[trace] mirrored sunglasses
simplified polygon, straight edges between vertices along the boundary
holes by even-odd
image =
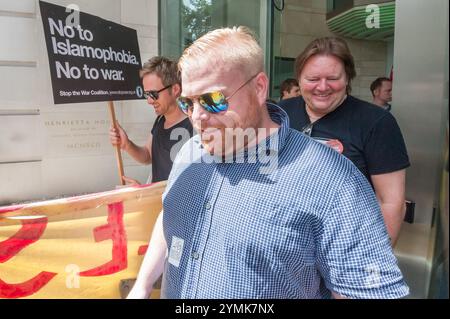
[[[227,110],[228,106],[227,100],[223,93],[219,91],[214,91],[212,92],[205,93],[197,97],[190,98],[186,97],[179,97],[177,100],[178,105],[183,112],[187,114],[191,114],[193,109],[194,99],[197,99],[199,104],[207,111],[211,113],[218,113]]]
[[[200,105],[207,111],[211,113],[217,113],[228,110],[229,105],[228,101],[243,87],[256,77],[260,73],[257,73],[235,90],[229,97],[225,97],[225,96],[221,91],[217,91],[209,92],[196,96],[186,97],[181,96],[177,99],[177,103],[181,110],[187,115],[191,115],[193,111],[194,100],[197,100]]]

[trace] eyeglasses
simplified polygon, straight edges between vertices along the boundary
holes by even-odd
[[[146,99],[151,98],[154,100],[158,100],[159,96],[159,93],[171,87],[173,85],[169,85],[159,90],[154,90],[144,91],[144,93],[143,94]]]
[[[307,136],[311,136],[313,128],[313,123],[310,123],[306,125],[301,129],[301,132],[307,135]]]
[[[242,88],[253,80],[259,73],[257,73],[235,90],[231,95],[227,97],[220,91],[215,91],[202,94],[197,96],[185,97],[180,96],[177,100],[177,104],[184,113],[188,115],[191,115],[193,111],[194,100],[197,100],[200,105],[207,111],[211,113],[218,113],[227,110],[229,105],[228,101]]]

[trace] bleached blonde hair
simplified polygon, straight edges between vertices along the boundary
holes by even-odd
[[[211,68],[218,67],[224,67],[231,71],[239,71],[245,76],[252,76],[264,70],[264,61],[263,52],[253,32],[248,28],[244,26],[225,28],[217,29],[209,32],[198,39],[190,46],[186,48],[178,63],[178,68],[182,75],[189,77],[189,74],[193,73],[205,65]]]

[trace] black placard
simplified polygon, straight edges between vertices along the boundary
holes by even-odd
[[[139,99],[144,97],[139,74],[141,66],[140,54],[136,30],[103,19],[99,17],[81,12],[76,12],[61,6],[39,1],[48,55],[55,104]],[[78,15],[79,19],[75,19]]]

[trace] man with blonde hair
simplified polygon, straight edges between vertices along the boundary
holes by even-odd
[[[215,30],[203,36],[186,49],[179,62],[183,86],[182,94],[177,100],[179,107],[191,118],[194,127],[199,133],[183,146],[176,158],[163,199],[163,210],[158,218],[135,285],[128,298],[147,298],[156,279],[163,273],[161,298],[327,298],[334,297],[367,298],[396,298],[405,296],[408,292],[390,245],[378,204],[369,183],[352,163],[328,148],[289,128],[288,115],[274,104],[266,104],[269,80],[263,70],[263,53],[251,32],[245,26]]]

